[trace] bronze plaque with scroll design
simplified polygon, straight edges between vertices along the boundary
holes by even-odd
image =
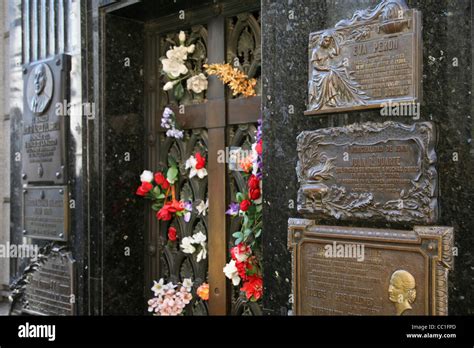
[[[452,249],[453,245],[453,229],[449,227],[415,227],[411,231],[314,225],[314,220],[298,219],[289,219],[288,246],[292,253],[293,295],[293,310],[296,315],[448,315],[448,290],[447,279],[448,271],[453,265]]]
[[[344,220],[373,219],[398,222],[435,223],[438,215],[436,156],[434,149],[436,138],[434,124],[425,122],[408,125],[394,122],[376,123],[367,123],[302,132],[297,138],[298,164],[296,169],[299,183],[298,200],[298,212],[308,217],[331,217]]]
[[[352,18],[338,22],[334,28],[311,33],[309,39],[309,70],[308,93],[308,109],[306,115],[329,113],[371,108],[378,108],[390,103],[419,103],[421,93],[422,55],[421,12],[408,8],[404,0],[384,0],[372,9],[357,11]]]
[[[72,109],[68,101],[68,83],[70,68],[70,56],[63,54],[54,57],[27,65],[23,68],[24,76],[23,140],[22,157],[22,179],[24,183],[62,184],[67,183],[67,166],[66,162],[67,154],[67,136],[70,114]]]
[[[28,187],[23,189],[23,236],[38,239],[43,239],[61,241],[67,241],[69,232],[69,205],[68,190],[67,186],[37,186],[33,187]]]
[[[24,306],[22,312],[33,315],[75,315],[75,307],[75,262],[72,257],[71,252],[65,252],[54,250],[40,263],[36,270],[28,274],[27,284],[24,293]]]

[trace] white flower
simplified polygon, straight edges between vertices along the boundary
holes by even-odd
[[[179,41],[182,43],[184,43],[186,39],[186,35],[185,35],[184,31],[180,31],[179,34]]]
[[[144,170],[140,176],[141,183],[142,182],[150,182],[152,181],[154,177],[152,172],[147,170]]]
[[[195,234],[194,234],[192,238],[193,240],[193,244],[198,244],[202,243],[206,241],[206,235],[200,231]]]
[[[182,283],[183,287],[189,292],[190,292],[193,285],[193,283],[191,279],[192,278],[185,278]]]
[[[187,47],[187,52],[189,53],[193,53],[195,49],[195,45],[193,44],[191,44],[191,45]]]
[[[174,289],[178,286],[176,285],[175,285],[171,282],[170,282],[165,285],[163,285],[163,291],[165,292],[169,290]]]
[[[162,61],[163,67],[163,71],[167,74],[173,78],[178,78],[181,74],[185,75],[188,71],[187,67],[181,62],[177,60],[171,59],[163,59]]]
[[[185,163],[185,169],[187,169],[195,167],[197,163],[197,161],[193,155],[191,155]]]
[[[183,252],[189,254],[193,254],[196,250],[194,246],[192,245],[194,241],[195,240],[191,237],[184,237],[180,246]]]
[[[224,272],[226,277],[232,280],[233,285],[236,286],[240,283],[240,278],[238,274],[238,271],[235,264],[235,260],[231,260],[223,269],[223,273]]]
[[[184,136],[184,134],[182,130],[179,130],[174,128],[172,129],[171,129],[166,132],[166,136],[168,137],[172,137],[178,139],[182,139]]]
[[[206,216],[207,211],[208,207],[208,201],[207,199],[205,203],[204,200],[201,200],[200,204],[196,206],[197,211],[198,209],[198,214],[201,215]]]
[[[206,259],[207,256],[206,243],[202,242],[200,243],[201,249],[197,256],[197,262],[199,262],[203,259]]]
[[[171,81],[167,82],[163,87],[163,90],[166,91],[171,90],[178,81]]]
[[[259,169],[258,166],[258,158],[259,158],[258,154],[256,150],[257,143],[254,143],[252,146],[252,155],[251,153],[252,159],[252,165],[253,163],[252,174],[255,175],[256,175]]]
[[[196,169],[197,160],[192,154],[186,161],[185,165],[185,169],[190,169],[189,179],[190,177],[190,179],[197,175],[200,179],[204,178],[208,174],[206,168]]]
[[[179,62],[180,63],[184,63],[185,60],[187,60],[188,48],[184,46],[174,46],[174,47],[166,52],[166,55],[168,59],[174,60]]]
[[[190,77],[187,81],[187,90],[191,90],[195,93],[200,93],[207,89],[208,87],[208,83],[207,79],[203,73]]]
[[[161,296],[164,292],[164,287],[163,282],[164,284],[164,280],[162,277],[159,281],[159,282],[154,281],[154,284],[152,288],[151,289],[154,293],[155,296]]]

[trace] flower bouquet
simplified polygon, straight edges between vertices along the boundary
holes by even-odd
[[[163,87],[163,91],[172,91],[175,100],[179,103],[185,94],[185,88],[190,92],[194,93],[193,97],[202,98],[202,94],[208,88],[208,82],[206,77],[203,73],[199,71],[199,67],[192,67],[197,64],[193,64],[188,60],[192,59],[191,55],[195,52],[196,48],[195,44],[192,44],[193,38],[187,40],[185,32],[181,30],[178,36],[179,44],[174,46],[166,52],[166,57],[161,57],[162,67],[162,74],[166,76],[167,81]]]
[[[136,194],[145,198],[153,201],[152,208],[156,213],[157,220],[169,221],[175,216],[184,216],[186,212],[184,202],[176,200],[175,184],[178,176],[178,170],[176,165],[174,162],[166,172],[166,178],[162,171],[154,173],[145,169],[140,176],[141,186],[137,189]]]
[[[257,301],[262,297],[263,291],[262,271],[260,257],[260,245],[259,241],[262,230],[262,175],[261,171],[262,167],[262,149],[261,126],[259,126],[257,132],[256,141],[252,146],[252,150],[250,154],[240,162],[240,166],[244,170],[247,181],[247,188],[246,192],[238,192],[236,195],[237,202],[232,202],[225,214],[232,216],[242,218],[241,230],[233,233],[235,246],[230,249],[231,261],[225,266],[223,270],[227,278],[231,279],[234,286],[238,286],[242,283],[241,291],[245,292],[246,298],[251,301]]]

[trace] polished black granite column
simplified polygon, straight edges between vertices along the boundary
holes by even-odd
[[[144,278],[143,270],[144,264],[144,201],[135,195],[141,172],[144,168],[145,137],[143,106],[143,38],[143,25],[139,22],[110,15],[106,15],[104,101],[105,111],[103,123],[103,148],[99,149],[103,157],[99,172],[102,197],[102,234],[101,257],[103,309],[103,315],[118,314],[140,315],[144,313],[147,301],[143,298]]]
[[[290,307],[291,279],[290,255],[287,249],[287,221],[289,217],[299,217],[296,210],[297,179],[295,169],[297,160],[296,149],[296,136],[302,131],[351,124],[356,122],[373,121],[382,122],[390,120],[409,124],[417,121],[407,117],[390,118],[381,116],[378,110],[333,114],[317,117],[303,115],[307,95],[308,61],[308,37],[311,32],[333,27],[339,20],[351,17],[356,10],[372,7],[379,1],[369,0],[340,1],[334,0],[309,1],[278,1],[262,0],[263,70],[264,164],[264,187],[265,197],[263,246],[264,258],[264,307],[266,313],[275,315],[286,314]],[[474,203],[474,155],[472,115],[472,2],[468,0],[418,0],[407,2],[409,7],[421,10],[423,18],[423,100],[420,121],[433,121],[437,126],[439,137],[437,148],[440,192],[440,212],[439,225],[453,226],[455,231],[455,244],[458,249],[454,269],[450,274],[449,299],[449,314],[472,314],[474,310],[474,296],[472,289],[474,278],[474,236],[472,229],[474,218],[472,211]],[[320,224],[332,224],[373,227],[410,228],[410,224],[398,224],[363,222],[357,224],[332,220],[320,220]]]

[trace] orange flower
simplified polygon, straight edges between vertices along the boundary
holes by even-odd
[[[240,161],[240,166],[246,173],[250,173],[248,172],[252,171],[253,165],[253,159],[251,155],[249,155]]]
[[[199,286],[196,292],[199,297],[203,300],[208,300],[209,298],[209,285],[208,283],[204,283],[200,286]]]
[[[241,94],[246,97],[255,96],[255,87],[257,83],[257,80],[253,78],[249,79],[248,76],[238,69],[233,67],[229,64],[210,64],[212,65],[205,64],[204,67],[209,75],[217,75],[220,80],[225,84],[229,86],[233,92],[233,95]]]

